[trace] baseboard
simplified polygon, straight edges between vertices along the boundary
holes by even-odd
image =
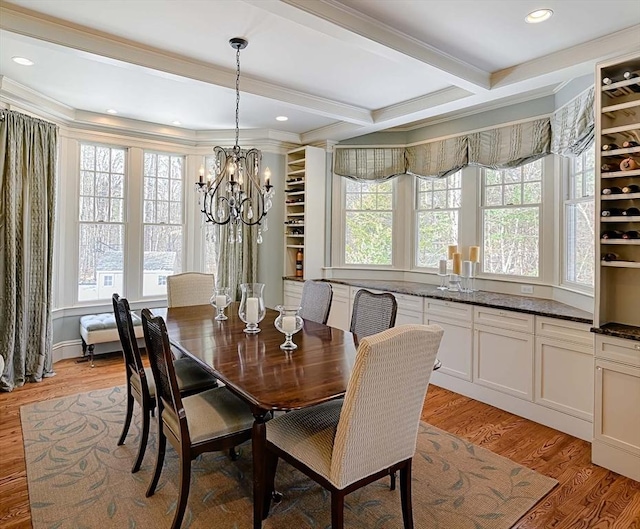
[[[77,358],[82,356],[82,349],[81,340],[71,340],[67,341],[59,342],[53,345],[52,350],[53,364],[61,360],[73,358]]]
[[[485,387],[441,373],[433,372],[430,383],[471,398],[563,432],[591,443],[593,438],[593,427],[592,422],[569,415],[533,402],[528,401]]]
[[[611,470],[636,481],[640,481],[640,458],[636,455],[598,440],[594,439],[592,446],[592,462],[595,464]]]

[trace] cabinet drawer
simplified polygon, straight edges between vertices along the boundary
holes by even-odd
[[[608,359],[635,366],[640,366],[640,341],[627,340],[610,336],[596,335],[596,349],[595,351],[596,357]]]
[[[587,324],[545,317],[535,316],[536,325],[535,336],[542,336],[576,343],[592,347],[593,345],[593,335],[590,331],[591,326]]]
[[[301,297],[304,284],[303,282],[284,280],[284,292],[289,295]]]
[[[333,295],[333,297],[343,298],[347,300],[349,300],[349,286],[340,284],[331,283]]]
[[[473,305],[441,300],[437,300],[426,298],[424,301],[424,311],[427,316],[437,316],[470,322],[473,320]]]
[[[393,294],[397,301],[398,311],[409,312],[413,312],[422,314],[423,310],[422,298],[421,297],[404,294],[393,293]]]
[[[481,307],[474,307],[474,322],[477,324],[482,324],[499,328],[529,333],[534,333],[534,316],[532,315],[506,310],[500,310]]]

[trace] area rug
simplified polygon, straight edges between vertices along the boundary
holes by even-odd
[[[125,388],[117,387],[38,403],[21,407],[21,416],[26,458],[28,487],[34,529],[83,528],[161,529],[170,525],[177,500],[178,458],[170,445],[156,495],[148,499],[144,495],[153,467],[156,437],[153,427],[142,469],[136,475],[130,472],[138,441],[138,417],[134,416],[126,445],[116,446],[123,422],[125,406]],[[420,427],[413,469],[413,499],[415,527],[437,529],[508,529],[558,483],[553,480],[423,422]],[[240,460],[233,462],[223,453],[205,454],[192,463],[193,471],[189,502],[182,528],[204,528],[239,529],[252,527],[252,475],[250,442],[242,445]],[[280,462],[275,485],[284,495],[282,502],[274,506],[263,527],[267,529],[330,528],[330,497],[327,492],[284,462]],[[403,526],[399,490],[390,491],[388,477],[348,495],[345,507],[345,527],[356,529],[398,529]]]

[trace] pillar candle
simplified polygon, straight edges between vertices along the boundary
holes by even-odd
[[[259,302],[258,298],[251,297],[246,300],[246,316],[247,323],[253,323],[258,324],[258,318]]]
[[[215,300],[216,302],[216,307],[219,308],[224,308],[226,304],[226,296],[222,295],[223,296],[216,296]]]
[[[453,253],[453,273],[459,275],[461,274],[462,258],[462,254],[458,252],[454,252],[456,253]]]
[[[448,245],[448,259],[451,260],[454,258],[454,254],[458,251],[458,246],[456,245]]]
[[[473,262],[479,262],[479,246],[470,246],[469,251],[469,260]]]
[[[447,260],[445,259],[440,259],[439,262],[439,271],[438,273],[442,275],[446,275],[447,271]]]
[[[473,262],[469,260],[463,261],[463,265],[462,269],[463,271],[462,275],[468,278],[473,277]]]
[[[296,320],[295,316],[284,316],[282,319],[282,328],[285,333],[290,334],[294,333],[296,329]]]

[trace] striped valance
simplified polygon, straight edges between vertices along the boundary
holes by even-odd
[[[444,140],[412,146],[406,148],[406,153],[408,169],[409,173],[419,177],[445,177],[459,170],[468,163],[468,142],[466,136],[460,136]]]
[[[552,134],[551,151],[562,156],[576,156],[582,154],[591,144],[594,140],[595,134],[595,115],[594,108],[595,88],[591,87],[554,112],[551,118],[551,126]]]
[[[365,148],[334,148],[334,167],[333,172],[338,175],[359,180],[385,180],[406,173],[405,147],[375,148],[367,147]]]

